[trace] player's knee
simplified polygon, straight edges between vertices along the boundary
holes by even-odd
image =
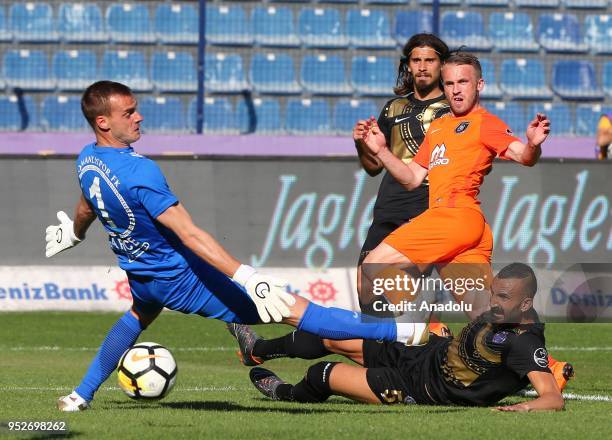
[[[339,362],[320,362],[311,366],[306,373],[305,380],[313,392],[312,394],[316,396],[321,402],[327,399],[332,394],[329,383],[331,372],[334,367]]]
[[[324,345],[325,349],[333,353],[336,353],[339,348],[340,345],[340,341],[329,339],[322,339],[323,347]]]

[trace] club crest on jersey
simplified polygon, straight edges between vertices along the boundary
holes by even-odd
[[[461,122],[457,127],[456,126],[455,133],[459,134],[464,132],[468,127],[469,125],[469,121],[463,121],[465,122]]]
[[[445,143],[440,145],[436,145],[431,154],[429,167],[430,171],[433,167],[440,165],[446,165],[449,163],[449,159],[445,157],[446,150]]]

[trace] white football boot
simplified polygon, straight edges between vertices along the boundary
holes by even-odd
[[[90,408],[90,403],[84,399],[74,391],[72,393],[66,396],[61,396],[57,402],[57,406],[60,411],[67,412],[74,412],[83,411]]]

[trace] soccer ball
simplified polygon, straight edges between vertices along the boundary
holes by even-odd
[[[133,346],[124,353],[119,362],[117,370],[119,387],[132,399],[160,399],[167,395],[175,384],[177,373],[177,368],[175,360],[169,350],[159,344],[151,342],[142,342]]]

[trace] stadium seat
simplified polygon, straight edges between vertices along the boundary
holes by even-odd
[[[0,42],[12,41],[12,33],[9,28],[8,22],[7,22],[5,10],[3,6],[0,6]]]
[[[157,39],[164,44],[197,44],[199,39],[199,13],[194,5],[173,3],[174,4],[161,4],[157,6],[154,19],[155,27],[154,31]]]
[[[547,115],[551,122],[551,136],[570,136],[574,134],[574,123],[569,106],[563,103],[555,103],[547,102],[545,103],[534,103],[529,105],[527,115],[528,120],[534,117],[538,113],[543,113]]]
[[[335,55],[328,55],[320,54],[318,55],[306,55],[302,61],[301,74],[301,81],[305,91],[315,94],[340,95],[350,94],[352,91],[346,80],[347,76],[344,68],[344,64],[341,58]]]
[[[256,53],[251,60],[250,76],[251,82],[256,91],[263,93],[296,94],[301,92],[301,88],[296,79],[294,64],[293,59],[290,55],[284,54],[267,53],[267,54]]]
[[[591,62],[579,60],[562,60],[554,63],[553,68],[553,77],[552,82],[554,91],[565,99],[601,99],[603,94],[602,90],[599,86],[595,74],[595,67]]]
[[[236,112],[237,125],[241,133],[255,132],[258,134],[280,134],[284,133],[284,125],[281,119],[280,105],[277,99],[273,98],[256,98],[251,101],[252,107],[250,110],[246,100],[242,99],[238,102]]]
[[[602,9],[608,7],[608,0],[564,0],[565,5],[567,8],[586,9],[597,9],[601,8]]]
[[[147,96],[140,100],[138,109],[144,119],[141,125],[146,133],[182,132],[186,130],[185,121],[185,115],[182,102],[178,97],[157,97]]]
[[[486,99],[493,99],[502,97],[502,93],[497,80],[497,76],[495,72],[495,64],[491,60],[487,59],[480,59],[481,66],[483,79],[485,80],[485,86],[482,92],[481,91],[481,96]]]
[[[59,51],[54,54],[52,60],[52,70],[57,82],[58,88],[62,90],[77,90],[81,91],[96,80],[98,79],[97,72],[97,64],[96,55],[90,50],[70,50],[66,51]]]
[[[292,9],[285,7],[279,7],[271,6],[267,7],[259,6],[252,10],[252,20],[254,31],[254,37],[255,43],[264,46],[295,47],[300,45],[300,41],[295,29]]]
[[[64,132],[73,131],[85,131],[89,129],[89,126],[81,111],[80,96],[74,96],[52,95],[44,98],[41,105],[41,124],[44,129],[50,131],[60,131]]]
[[[558,8],[560,4],[560,0],[514,0],[514,4],[519,7],[538,8]]]
[[[410,11],[398,11],[395,17],[395,25],[394,36],[399,45],[404,45],[411,36],[417,33],[432,33],[433,29],[433,16],[431,11],[412,10]]]
[[[459,5],[461,4],[461,0],[439,0],[440,7],[441,6],[454,6]],[[433,4],[433,0],[418,0],[418,4],[421,5],[431,5]]]
[[[501,13],[495,12],[489,16],[489,35],[496,49],[502,51],[514,51],[529,52],[538,50],[539,46],[534,39],[533,28],[529,15],[525,13],[519,12],[516,13],[510,12]]]
[[[604,106],[597,104],[596,105],[590,104],[582,104],[577,106],[576,111],[576,124],[575,131],[577,136],[585,136],[592,137],[595,135],[600,117],[604,114],[612,113],[612,106]]]
[[[369,118],[371,116],[378,116],[378,109],[373,101],[366,99],[361,100],[353,99],[341,99],[336,102],[333,113],[333,131],[338,134],[345,135],[351,134],[354,126],[357,121]]]
[[[395,64],[395,60],[389,57],[363,56],[357,56],[352,59],[351,77],[352,85],[356,95],[373,96],[384,96],[390,94],[395,84],[397,73],[397,67]]]
[[[305,8],[301,10],[298,18],[300,37],[304,45],[312,47],[346,47],[348,44],[348,38],[345,33],[339,10],[332,8]]]
[[[169,51],[165,52],[155,52],[152,57],[151,66],[151,75],[152,81],[157,90],[163,92],[193,92],[197,91],[196,67],[193,57],[190,52],[180,52]]]
[[[242,57],[236,54],[229,54],[219,53],[213,54],[207,53],[205,59],[205,88],[211,92],[223,92],[225,93],[238,92],[249,89],[249,85],[245,79],[245,74]]]
[[[149,91],[153,88],[149,79],[148,70],[143,53],[139,51],[106,51],[103,56],[101,77],[111,80],[121,82],[127,85],[135,91]]]
[[[512,98],[539,99],[546,99],[552,97],[552,93],[547,84],[545,71],[543,63],[536,59],[529,59],[519,58],[517,59],[507,59],[502,62],[501,67],[501,81],[500,83],[502,90]]]
[[[312,99],[290,98],[287,103],[287,112],[286,129],[290,134],[299,135],[321,135],[330,133],[330,111],[326,100],[322,99]]]
[[[383,4],[396,5],[400,5],[404,6],[409,3],[410,3],[411,0],[365,0],[363,1],[367,4]]]
[[[538,35],[539,43],[545,48],[547,52],[584,52],[588,50],[588,46],[583,40],[579,23],[575,15],[571,14],[549,13],[539,15],[538,30]]]
[[[110,5],[106,12],[106,21],[109,34],[112,40],[116,42],[133,43],[153,43],[155,39],[150,20],[148,8],[146,5],[135,3],[116,3]]]
[[[238,5],[222,5],[206,4],[206,38],[208,43],[220,45],[249,45],[253,43],[253,36],[251,24],[243,8]]]
[[[100,42],[104,42],[108,40],[108,36],[104,29],[102,13],[98,5],[93,3],[61,3],[58,15],[58,26],[60,35],[65,41],[74,42],[84,42],[89,43]]]
[[[203,129],[205,134],[238,134],[239,130],[236,124],[236,116],[234,110],[230,101],[226,98],[210,97],[206,97],[203,104],[204,120]],[[189,108],[189,113],[188,117],[192,128],[195,132],[196,122],[196,100],[195,98],[190,101]]]
[[[458,48],[465,45],[468,50],[490,50],[492,45],[488,37],[485,35],[482,15],[477,12],[447,11],[442,14],[441,23],[441,38],[452,48]]]
[[[372,48],[394,48],[396,43],[391,36],[391,28],[389,18],[386,12],[380,10],[362,9],[352,9],[347,12],[347,32],[350,44],[355,47]]]
[[[585,19],[585,39],[593,52],[597,54],[612,54],[612,15],[608,14],[602,14],[600,15],[587,15]]]
[[[491,105],[485,104],[486,109],[500,118],[509,126],[516,136],[523,138],[524,139],[528,121],[532,118],[528,118],[525,112],[524,106],[515,102],[496,102]]]
[[[470,6],[508,6],[510,2],[509,0],[467,0],[467,5]]]
[[[50,71],[47,55],[42,50],[29,50],[25,49],[17,50],[12,49],[5,52],[3,62],[3,76],[6,81],[8,86],[15,88],[20,88],[28,90],[48,90],[55,87],[55,83]]]
[[[609,97],[612,97],[612,61],[609,61],[604,64],[603,71],[602,80],[604,91]]]
[[[51,5],[47,3],[14,2],[10,9],[10,26],[14,36],[18,41],[25,42],[56,42],[59,38],[53,17],[53,11]]]
[[[36,129],[38,128],[37,112],[36,105],[31,96],[0,95],[0,131],[18,131]]]

